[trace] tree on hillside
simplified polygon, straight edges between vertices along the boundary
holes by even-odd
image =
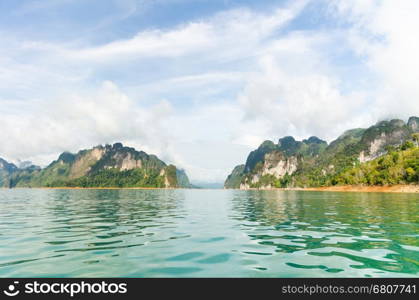
[[[412,138],[414,142],[416,147],[418,147],[419,141],[419,133],[413,133],[412,136]]]

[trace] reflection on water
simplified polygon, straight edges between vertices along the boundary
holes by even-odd
[[[322,270],[332,273],[341,273],[352,276],[378,276],[382,275],[396,276],[395,273],[418,274],[419,268],[419,233],[418,200],[416,195],[402,194],[356,193],[248,191],[245,197],[239,192],[233,199],[233,217],[240,222],[239,227],[254,241],[266,247],[258,247],[265,252],[269,249],[271,255],[282,253],[290,258],[286,265],[296,268]]]
[[[334,193],[286,191],[176,190],[59,190],[17,189],[0,191],[0,276],[54,276],[77,277],[88,276],[179,277],[310,277],[419,276],[419,202],[415,194]]]

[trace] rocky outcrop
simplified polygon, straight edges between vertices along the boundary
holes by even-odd
[[[176,171],[177,183],[178,187],[187,188],[191,188],[193,187],[189,180],[189,179],[185,171],[186,170],[180,169],[176,169]]]
[[[120,170],[129,170],[142,167],[142,163],[141,160],[137,160],[135,159],[128,153],[123,159],[121,165]]]
[[[408,121],[407,125],[412,132],[419,132],[419,117],[410,117]]]
[[[235,188],[246,189],[254,187],[272,187],[272,183],[268,179],[281,179],[285,176],[294,174],[297,170],[301,161],[301,157],[315,157],[327,146],[326,142],[316,137],[311,137],[302,141],[296,141],[292,136],[288,136],[280,139],[276,145],[271,141],[264,141],[256,150],[251,152],[248,157],[245,165],[236,166],[233,171],[226,180],[225,184],[225,188]]]
[[[93,149],[85,151],[82,155],[78,155],[74,157],[74,162],[71,166],[69,177],[72,179],[87,175],[91,169],[92,166],[98,161],[102,158],[105,152],[105,148],[100,146],[96,147],[93,148]]]
[[[387,135],[383,132],[381,135],[368,144],[368,149],[360,152],[359,159],[360,162],[363,163],[374,159],[385,153],[384,145],[388,144],[386,136]]]
[[[239,187],[242,180],[242,177],[245,169],[245,165],[239,165],[235,167],[232,172],[227,178],[224,185],[225,188],[234,188]]]
[[[256,150],[251,152],[248,157],[244,168],[244,172],[248,173],[249,172],[255,168],[256,164],[264,159],[265,154],[270,152],[276,149],[278,147],[271,141],[267,140],[262,143]]]
[[[0,159],[0,187],[5,186],[7,186],[9,181],[9,177],[16,171],[19,169],[14,164],[10,163],[5,160],[1,158]]]
[[[5,160],[1,158],[0,159],[0,170],[3,171],[10,173],[11,173],[17,170],[18,168],[12,163],[10,163]]]
[[[287,156],[277,150],[265,154],[262,160],[263,163],[258,163],[253,171],[244,174],[240,174],[240,166],[235,168],[237,176],[241,180],[237,182],[226,183],[225,188],[234,188],[247,189],[256,187],[259,188],[270,188],[275,187],[271,180],[274,179],[280,179],[287,175],[292,175],[297,171],[299,163],[297,156]]]

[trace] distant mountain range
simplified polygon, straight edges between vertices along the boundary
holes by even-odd
[[[57,159],[44,168],[32,165],[20,168],[0,158],[0,186],[12,187],[148,187],[163,188],[192,187],[185,172],[173,165],[168,165],[156,156],[124,146],[120,142],[113,145],[98,146],[87,150],[82,150],[75,154],[64,152]]]
[[[296,141],[293,137],[289,136],[279,139],[277,144],[271,141],[265,141],[258,148],[250,153],[245,164],[236,166],[225,182],[225,188],[238,188],[242,189],[253,188],[309,187],[351,184],[377,185],[419,182],[419,149],[417,144],[419,136],[419,117],[410,117],[407,123],[401,120],[382,121],[366,129],[360,128],[349,130],[345,132],[330,144],[314,136],[302,141]]]

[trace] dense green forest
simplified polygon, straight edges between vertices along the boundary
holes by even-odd
[[[138,151],[133,148],[125,147],[120,143],[116,143],[113,145],[97,146],[91,149],[82,150],[75,154],[64,152],[54,161],[44,168],[33,166],[22,169],[9,167],[9,172],[4,171],[0,173],[2,181],[1,185],[12,188],[15,187],[152,187],[156,188],[179,187],[190,187],[189,179],[184,171],[176,168],[176,166],[167,164],[154,155],[150,155],[142,151]],[[5,160],[2,164],[6,166]]]

